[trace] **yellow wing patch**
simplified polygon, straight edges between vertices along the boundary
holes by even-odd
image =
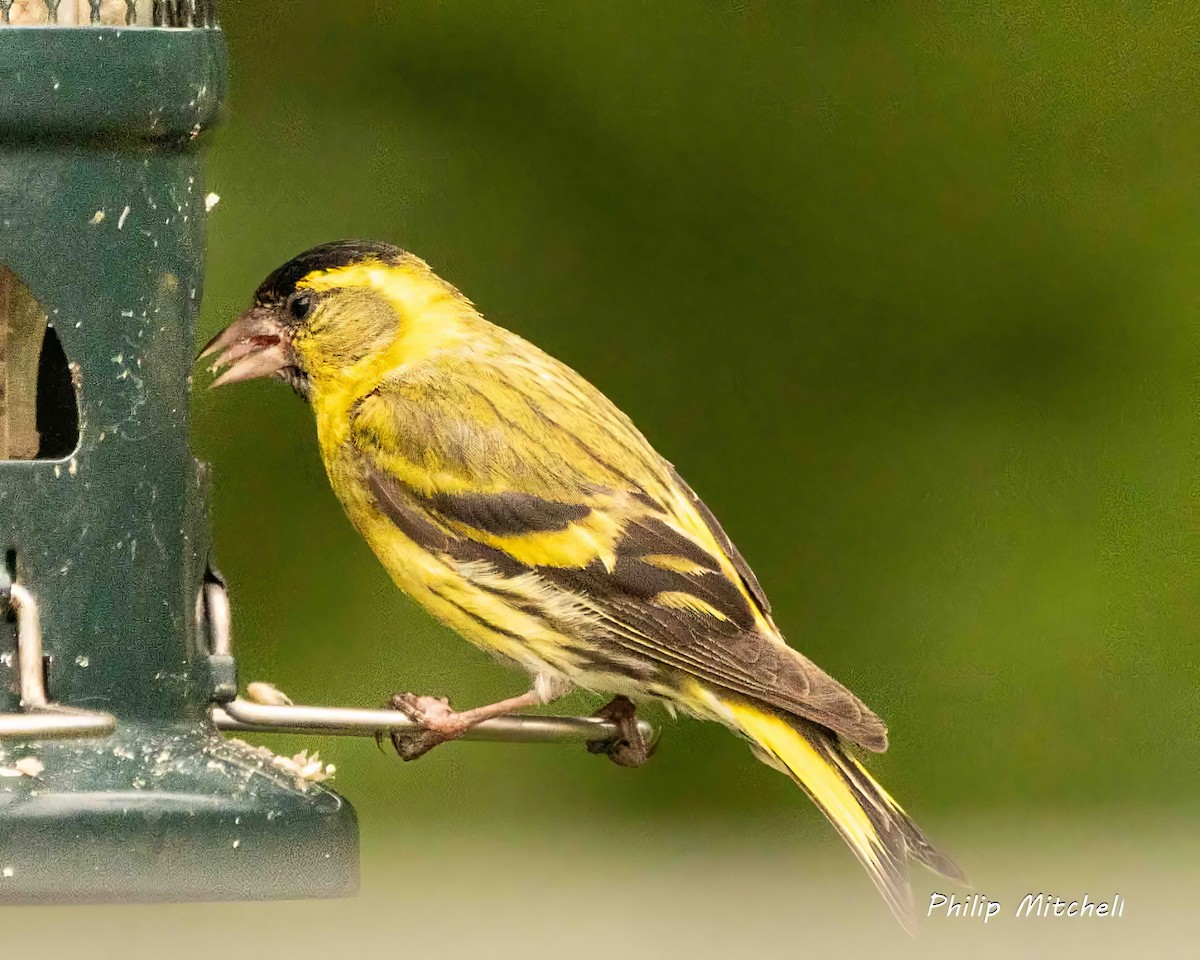
[[[652,602],[664,607],[689,612],[701,618],[708,617],[724,623],[728,619],[726,615],[705,601],[689,593],[681,591],[664,591],[656,594],[652,598]]]
[[[570,524],[565,530],[537,532],[507,536],[492,535],[470,528],[470,535],[477,541],[499,549],[528,567],[555,567],[569,569],[581,569],[598,559],[610,573],[616,563],[616,545],[623,525],[610,514],[594,510],[582,521]]]

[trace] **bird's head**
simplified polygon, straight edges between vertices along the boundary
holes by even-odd
[[[305,399],[328,383],[378,379],[395,367],[421,359],[463,337],[463,325],[474,312],[469,302],[453,287],[436,276],[424,261],[390,244],[365,241],[337,241],[306,250],[271,273],[256,290],[253,306],[219,334],[201,351],[200,358],[216,354],[211,369],[216,374],[212,387],[267,376],[287,382]]]

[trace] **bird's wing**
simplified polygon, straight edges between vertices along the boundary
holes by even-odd
[[[567,595],[603,629],[592,641],[612,645],[620,662],[642,661],[689,675],[824,725],[871,750],[886,748],[886,727],[852,693],[782,641],[768,617],[769,606],[754,574],[704,504],[617,410],[597,392],[564,411],[560,392],[496,381],[485,391],[465,379],[440,383],[432,394],[408,384],[385,385],[357,409],[351,441],[373,500],[404,536],[454,563],[467,579],[485,569],[487,589],[500,591],[508,600]]]

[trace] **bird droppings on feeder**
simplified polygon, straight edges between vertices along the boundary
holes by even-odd
[[[131,210],[131,206],[126,205],[119,217],[117,225],[118,230],[123,230],[124,225]]]
[[[237,739],[219,740],[210,747],[197,750],[185,732],[177,731],[173,735],[130,738],[118,737],[118,742],[109,748],[110,755],[119,762],[110,772],[110,782],[113,789],[141,792],[160,784],[169,789],[169,785],[180,778],[190,778],[200,768],[225,774],[228,779],[227,793],[245,798],[237,808],[241,817],[254,808],[258,798],[270,798],[290,809],[292,801],[277,792],[282,787],[305,795],[318,790],[315,786],[331,778],[337,772],[334,765],[324,763],[317,752],[302,751],[290,757],[278,756],[265,747],[255,747]],[[84,743],[76,747],[62,743],[52,773],[44,782],[41,775],[47,769],[40,757],[25,757],[11,761],[0,748],[0,793],[22,792],[31,789],[30,780],[55,788],[77,776],[76,766],[89,763],[90,749]],[[321,789],[322,803],[340,804],[341,800]],[[257,812],[271,814],[273,808]]]
[[[220,201],[219,195],[214,192],[211,192],[206,195],[205,204],[206,212],[211,212]]]

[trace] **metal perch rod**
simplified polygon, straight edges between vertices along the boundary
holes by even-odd
[[[20,583],[10,583],[0,588],[0,599],[5,599],[15,612],[17,621],[16,640],[22,714],[0,713],[0,739],[51,739],[107,735],[115,731],[116,721],[112,714],[80,710],[54,704],[48,701],[45,684],[40,618],[35,597]]]
[[[397,710],[330,707],[299,705],[265,705],[239,698],[211,711],[216,727],[225,731],[310,733],[327,735],[360,736],[386,735],[394,731],[417,730],[422,727]],[[592,742],[610,740],[621,735],[616,725],[599,717],[570,717],[516,715],[487,720],[470,729],[462,739],[482,741],[524,743],[549,742]],[[637,721],[644,738],[651,740],[654,732],[649,722]]]

